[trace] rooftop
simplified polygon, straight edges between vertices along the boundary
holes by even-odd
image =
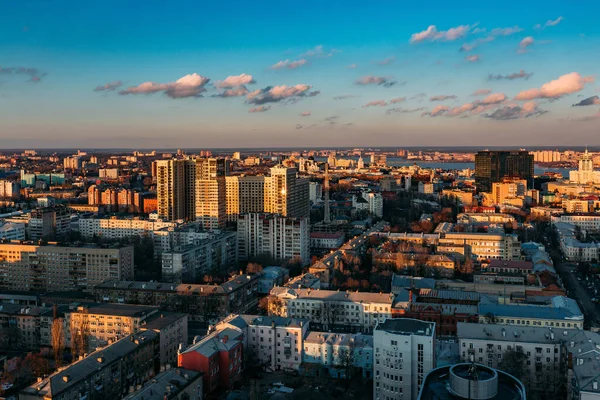
[[[202,376],[202,372],[198,372],[179,368],[174,368],[161,373],[155,376],[151,381],[147,383],[140,389],[124,398],[124,400],[163,400],[168,399],[174,396],[193,382],[193,381]]]
[[[84,304],[78,305],[76,309],[72,310],[72,312],[77,312],[95,315],[113,315],[129,317],[142,317],[157,312],[158,307],[123,304],[101,303],[92,303],[90,304]]]
[[[506,304],[480,303],[479,308],[479,314],[484,315],[491,314],[498,317],[506,317],[529,318],[556,320],[564,320],[583,321],[583,315],[575,300],[562,296],[556,296],[551,299],[551,304],[546,305],[518,304]]]
[[[552,344],[558,344],[565,341],[569,341],[578,336],[581,330],[573,329],[567,329],[526,326],[509,326],[498,324],[483,324],[458,322],[457,327],[457,335],[459,339],[488,340],[507,341],[512,342],[529,343]]]
[[[196,352],[208,358],[209,358],[216,353],[222,351],[229,351],[241,343],[243,336],[242,332],[229,328],[225,328],[225,329],[212,333],[203,338],[198,342],[193,344],[183,351],[181,354],[192,352]]]
[[[142,331],[124,338],[110,345],[92,353],[87,357],[72,364],[67,367],[32,385],[23,390],[25,394],[38,397],[55,397],[81,381],[94,374],[100,369],[120,359],[126,355],[136,350],[138,346],[145,342],[149,342],[157,338],[157,334],[152,331]]]
[[[365,303],[392,304],[394,298],[393,294],[389,293],[352,292],[346,291],[348,292],[330,290],[308,289],[294,289],[283,287],[276,287],[271,292],[271,293],[280,297],[292,299],[308,299],[332,301],[344,302]]]
[[[435,279],[431,278],[413,277],[398,275],[394,274],[392,278],[392,287],[407,288],[414,288],[418,289],[427,288],[431,289],[435,288]]]
[[[464,371],[471,366],[468,364],[456,364],[441,367],[431,370],[426,376],[417,400],[457,400],[463,398],[453,394],[449,391],[450,375],[450,369],[453,368],[457,376],[462,376]],[[499,370],[495,370],[486,366],[478,365],[482,371],[485,371],[483,376],[479,373],[479,377],[488,378],[492,376],[487,371],[493,372],[494,371],[498,374],[498,389],[496,395],[486,400],[526,400],[525,388],[522,383],[514,377]]]
[[[251,326],[259,326],[270,327],[274,326],[279,327],[300,328],[309,323],[309,320],[305,319],[271,316],[245,315],[230,315],[218,324],[229,324],[237,327],[241,329]]]
[[[375,331],[383,331],[394,334],[409,335],[433,336],[435,331],[435,323],[408,318],[391,318],[393,319],[388,319],[376,326]]]
[[[524,270],[531,271],[533,268],[533,263],[528,261],[522,261],[516,260],[512,261],[508,260],[491,260],[489,264],[488,268],[507,268]]]

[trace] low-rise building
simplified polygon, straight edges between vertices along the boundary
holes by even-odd
[[[92,353],[86,357],[56,372],[21,391],[18,399],[25,400],[48,400],[52,399],[69,400],[100,400],[110,398],[121,398],[134,389],[154,377],[159,370],[159,346],[158,335],[151,331],[144,331],[127,337]]]
[[[211,393],[220,387],[230,391],[233,387],[234,383],[241,379],[243,352],[243,334],[236,329],[227,328],[220,331],[214,332],[196,342],[186,349],[182,349],[179,353],[178,358],[178,366],[187,369],[203,373],[203,387],[206,393]]]
[[[203,400],[202,373],[181,368],[173,368],[160,373],[150,381],[134,392],[126,396],[123,400]]]
[[[219,331],[228,328],[238,330],[243,334],[243,346],[247,366],[254,366],[267,367],[273,370],[299,370],[303,360],[303,353],[305,338],[308,333],[309,321],[305,319],[248,315],[232,315],[215,325],[215,329]]]
[[[509,304],[479,303],[479,319],[480,323],[494,323],[513,326],[531,326],[561,328],[583,329],[584,317],[576,301],[570,298],[562,296],[555,296],[550,299],[548,304],[541,305],[527,304]]]
[[[108,281],[98,285],[94,289],[96,301],[107,303],[134,304],[157,306],[169,311],[189,314],[192,320],[203,321],[216,321],[232,313],[244,314],[258,305],[258,298],[257,294],[259,275],[239,275],[220,285],[180,284],[160,282],[118,281]]]
[[[305,374],[319,377],[323,370],[328,376],[335,378],[344,378],[348,379],[352,378],[354,370],[359,370],[362,377],[368,379],[372,379],[374,358],[373,357],[373,337],[369,335],[342,333],[314,332],[309,332],[304,340],[303,363],[303,370]]]
[[[563,343],[569,341],[578,334],[579,330],[528,326],[516,328],[498,324],[486,324],[458,323],[458,333],[459,349],[461,361],[466,362],[471,361],[501,370],[508,360],[504,359],[515,352],[518,359],[522,359],[525,367],[524,373],[530,394],[543,394],[547,386],[555,384],[556,388],[551,392],[557,392],[561,377],[565,376],[567,364],[566,354],[562,350]]]
[[[394,296],[390,293],[342,292],[329,290],[293,289],[282,287],[276,287],[270,293],[274,298],[269,304],[269,315],[308,319],[314,327],[325,331],[334,330],[340,330],[346,332],[372,332],[377,323],[382,322],[391,317]]]

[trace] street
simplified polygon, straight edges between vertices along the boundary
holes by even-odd
[[[577,301],[585,317],[585,323],[586,327],[600,329],[600,304],[591,301],[594,296],[593,289],[590,289],[586,286],[587,282],[585,279],[579,280],[577,274],[577,263],[561,262],[556,258],[556,269],[564,283],[570,297]]]

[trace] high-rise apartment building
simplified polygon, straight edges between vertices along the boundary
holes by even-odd
[[[20,187],[19,183],[11,181],[5,180],[0,180],[0,198],[18,198],[20,194]]]
[[[228,221],[235,222],[239,215],[247,213],[259,213],[264,211],[264,202],[265,176],[226,176],[226,212]]]
[[[265,197],[264,204],[265,202],[264,212],[278,214],[283,216],[292,217],[307,218],[310,216],[309,183],[307,179],[297,177],[298,171],[294,168],[288,168],[282,165],[278,165],[270,169],[272,175],[265,178],[265,186],[264,193]]]
[[[157,204],[158,217],[169,220],[194,220],[196,216],[196,204],[195,191],[196,185],[195,172],[196,164],[194,160],[171,160],[156,160]]]
[[[252,213],[239,216],[237,229],[238,235],[238,251],[240,260],[247,260],[257,256],[267,255],[276,260],[286,260],[297,258],[305,265],[310,262],[310,221],[305,218],[289,218],[277,215]]]
[[[529,187],[533,187],[534,169],[534,162],[533,155],[526,151],[489,151],[479,151],[475,156],[475,177],[478,191],[486,192],[490,192],[494,182],[499,182],[506,178],[518,178],[526,180]]]
[[[73,156],[69,157],[64,158],[64,168],[65,170],[69,169],[74,170],[78,170],[82,168],[83,164],[82,158],[79,156]]]
[[[387,400],[416,399],[426,374],[435,367],[435,323],[406,318],[388,319],[378,324],[373,333],[374,358],[376,362],[374,368],[374,399]]]
[[[134,262],[133,247],[100,248],[83,246],[79,247],[69,247],[54,245],[21,244],[20,242],[0,243],[0,289],[11,290],[62,291],[84,289],[90,289],[103,282],[111,279],[122,280],[133,279]]]
[[[201,224],[204,229],[219,229],[224,227],[227,218],[226,197],[226,183],[225,178],[229,173],[229,165],[228,161],[224,159],[208,158],[200,158],[195,160],[196,165],[195,170],[195,204],[196,220]]]

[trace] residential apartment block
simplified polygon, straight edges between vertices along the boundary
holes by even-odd
[[[96,285],[108,280],[123,280],[132,279],[134,270],[133,248],[129,246],[106,248],[87,246],[72,247],[60,246],[54,242],[44,245],[14,242],[0,243],[0,289],[12,290],[61,291],[83,289],[91,289]]]
[[[20,392],[19,399],[26,400],[48,400],[52,399],[69,400],[91,400],[120,399],[140,385],[154,377],[159,370],[159,346],[158,335],[151,331],[144,331],[124,338],[109,346],[105,347],[35,383]]]
[[[301,261],[304,266],[310,262],[310,221],[305,218],[292,218],[270,214],[242,214],[238,220],[237,232],[238,236],[238,251],[240,260],[250,260],[258,256],[265,255],[275,260],[284,260],[297,259]]]
[[[405,318],[401,319],[388,319],[384,322],[378,324],[373,333],[374,360],[374,373],[373,398],[384,400],[409,399],[416,399],[426,374],[436,366],[435,349],[435,323]]]
[[[391,316],[394,297],[392,293],[342,292],[329,290],[293,289],[285,287],[276,287],[270,293],[276,298],[269,303],[269,315],[274,315],[295,318],[308,319],[313,327],[326,331],[334,329],[342,329],[346,332],[372,332],[377,323],[381,323]]]
[[[169,311],[189,314],[190,319],[196,321],[215,322],[232,313],[246,313],[258,304],[257,292],[259,275],[239,275],[220,285],[178,284],[161,282],[109,281],[98,285],[93,289],[97,302],[129,304],[138,304],[156,306]]]

